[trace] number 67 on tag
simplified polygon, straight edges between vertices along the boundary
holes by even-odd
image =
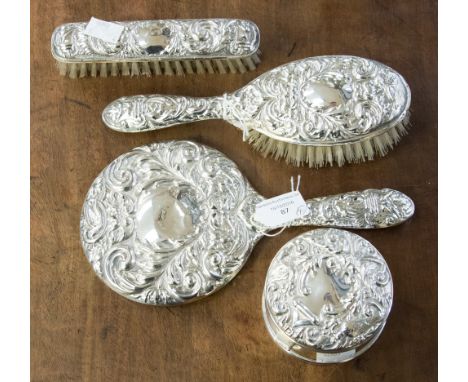
[[[254,219],[265,226],[273,228],[284,226],[297,219],[308,215],[310,211],[299,191],[293,191],[263,201],[257,204]]]

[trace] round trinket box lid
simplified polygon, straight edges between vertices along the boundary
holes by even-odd
[[[378,338],[384,327],[391,308],[393,297],[393,285],[390,271],[383,257],[371,243],[356,234],[337,229],[317,229],[298,236],[284,245],[274,257],[267,274],[263,296],[263,315],[268,330],[276,343],[288,353],[309,362],[326,363],[346,362],[358,356],[368,349]]]

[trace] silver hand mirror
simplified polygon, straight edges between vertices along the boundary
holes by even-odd
[[[213,293],[231,281],[244,265],[256,243],[274,227],[265,227],[254,220],[255,205],[265,199],[255,191],[234,163],[217,150],[191,141],[169,141],[140,147],[120,156],[106,167],[92,184],[83,206],[80,224],[81,240],[84,251],[98,276],[113,290],[125,297],[138,302],[155,305],[172,305],[190,302]],[[414,204],[407,196],[395,190],[383,189],[348,193],[306,201],[311,213],[290,224],[364,229],[389,227],[402,223],[414,214]]]

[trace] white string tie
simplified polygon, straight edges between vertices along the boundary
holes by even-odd
[[[227,121],[229,121],[230,120],[229,115],[230,110],[229,107],[229,101],[228,99],[229,93],[224,93],[222,97],[222,118]],[[240,122],[242,133],[242,138],[244,142],[247,141],[249,134],[249,129],[247,125],[248,124],[245,124],[243,119],[238,119],[239,124]]]
[[[292,224],[292,222],[280,228],[279,231],[273,233],[269,233],[265,231],[261,233],[264,233],[262,234],[268,237],[274,237],[280,235],[285,229],[290,227]],[[291,181],[291,192],[298,191],[299,191],[300,184],[301,180],[301,175],[298,175],[297,178],[297,184],[295,190],[294,187],[294,176],[291,176],[290,183]]]

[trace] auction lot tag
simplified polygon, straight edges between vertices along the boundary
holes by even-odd
[[[117,43],[124,29],[124,26],[114,23],[105,21],[92,17],[88,23],[83,33],[91,37],[97,38],[106,42],[115,44]]]
[[[300,192],[298,191],[293,191],[263,201],[257,204],[254,219],[265,226],[274,228],[284,226],[293,221],[310,213],[310,211],[305,202]]]

